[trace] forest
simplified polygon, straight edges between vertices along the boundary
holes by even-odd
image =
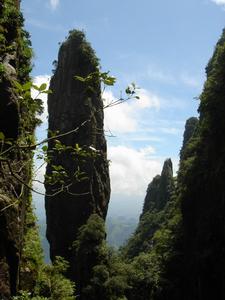
[[[225,29],[221,34],[206,68],[206,78],[203,89],[199,97],[198,117],[190,116],[186,121],[182,144],[180,148],[178,173],[174,174],[171,158],[165,160],[160,174],[156,175],[148,185],[138,224],[126,243],[116,248],[111,247],[106,240],[106,221],[111,191],[106,136],[104,129],[104,111],[115,106],[119,107],[130,101],[141,101],[137,86],[132,82],[120,97],[106,104],[102,98],[102,90],[115,84],[116,79],[108,72],[102,72],[96,53],[81,30],[71,29],[66,38],[59,46],[58,58],[55,62],[49,88],[47,84],[35,85],[31,76],[33,52],[32,37],[25,29],[19,0],[0,0],[0,300],[70,300],[74,299],[87,300],[190,300],[225,299],[225,138]],[[37,221],[33,206],[33,194],[38,192],[33,183],[35,172],[34,161],[37,157],[47,164],[44,182],[45,188],[46,236],[50,246],[50,264],[45,263]],[[48,96],[48,137],[38,142],[34,131],[41,123],[41,116],[44,110],[41,98],[43,94]],[[37,96],[33,98],[31,90],[35,90]]]

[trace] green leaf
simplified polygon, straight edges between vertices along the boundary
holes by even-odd
[[[80,76],[74,76],[75,79],[79,81],[83,82],[87,81],[85,80],[87,79]]]
[[[25,90],[25,94],[24,92],[23,97],[25,99],[32,97],[31,96],[30,90]]]
[[[49,94],[52,94],[54,92],[50,89],[48,90],[46,90],[41,93]]]
[[[75,145],[75,149],[79,151],[80,150],[82,149],[78,146],[80,145],[76,143]]]
[[[103,83],[107,85],[113,86],[115,84],[116,80],[116,78],[114,77],[108,76],[107,78],[103,79]]]
[[[4,140],[5,138],[5,136],[3,132],[0,132],[0,140]]]
[[[48,149],[48,146],[46,145],[45,144],[42,148],[42,149],[45,153]]]
[[[47,85],[48,84],[44,83],[40,85],[42,86],[39,87],[39,91],[41,91],[41,92],[45,90],[46,90],[47,86]]]
[[[39,91],[39,87],[36,85],[32,84],[32,88],[38,91]]]
[[[32,86],[32,82],[29,82],[25,83],[22,87],[23,91],[29,91],[30,90]]]
[[[127,95],[128,94],[131,94],[131,90],[129,86],[128,86],[125,91]]]
[[[64,170],[63,166],[59,165],[52,165],[52,168],[56,171],[60,171]]]
[[[18,90],[18,91],[22,91],[23,89],[22,85],[17,81],[15,81],[13,82],[15,86]]]

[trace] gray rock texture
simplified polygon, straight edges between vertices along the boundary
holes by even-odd
[[[22,288],[20,280],[21,260],[23,249],[26,213],[30,201],[30,192],[22,182],[29,186],[31,179],[32,158],[33,156],[32,151],[28,149],[24,151],[16,147],[12,148],[14,143],[25,144],[28,136],[33,136],[35,119],[35,113],[31,111],[29,106],[25,99],[23,102],[15,88],[14,81],[23,84],[29,80],[29,76],[31,52],[28,36],[23,29],[23,24],[19,8],[20,1],[16,0],[6,0],[0,3],[1,42],[0,45],[0,128],[1,135],[0,146],[0,154],[1,158],[0,165],[0,299],[11,299],[11,296],[17,294],[18,288]],[[29,271],[29,276],[31,279],[32,275]]]
[[[83,33],[79,31],[71,31],[69,37],[61,46],[59,52],[57,66],[50,84],[50,88],[53,92],[48,99],[49,125],[50,137],[52,132],[63,134],[75,129],[77,131],[59,138],[60,142],[70,148],[62,153],[54,150],[55,144],[55,140],[49,141],[48,150],[48,154],[51,160],[47,167],[47,176],[52,176],[53,165],[62,166],[68,176],[63,184],[56,183],[52,185],[46,181],[46,202],[47,228],[47,238],[50,244],[50,256],[53,261],[56,256],[61,256],[68,260],[70,264],[69,276],[74,280],[76,276],[74,269],[75,262],[72,246],[77,234],[79,227],[85,223],[91,214],[95,213],[104,218],[106,217],[110,193],[110,183],[109,178],[108,163],[106,155],[106,142],[103,129],[103,105],[101,97],[101,92],[99,80],[92,82],[89,87],[82,82],[74,79],[75,74],[76,75],[85,77],[91,73],[98,71],[98,61],[92,48],[86,41]],[[87,154],[82,157],[82,153],[73,154],[76,147],[80,148]],[[80,181],[76,175],[78,170],[83,173],[85,178]],[[68,189],[58,193],[62,186],[68,186]],[[47,196],[54,194],[56,190],[56,196]]]
[[[173,168],[171,159],[166,159],[168,160],[165,160],[161,174],[161,176],[158,175],[154,177],[151,183],[149,184],[144,202],[143,210],[142,215],[143,215],[147,212],[159,211],[162,210],[170,199],[171,198],[171,194],[174,190]]]

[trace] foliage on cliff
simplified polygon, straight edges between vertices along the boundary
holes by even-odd
[[[124,295],[125,291],[128,287],[127,276],[127,266],[121,262],[119,258],[107,245],[105,240],[106,236],[104,220],[96,214],[91,215],[86,224],[81,227],[76,240],[74,243],[74,250],[76,254],[76,258],[78,271],[78,278],[81,279],[77,282],[80,293],[80,299],[85,300],[93,300],[97,299],[112,300],[126,299]]]
[[[17,294],[19,289],[23,289],[21,299],[30,299],[43,271],[44,266],[42,259],[42,251],[39,238],[38,230],[32,207],[31,189],[32,181],[33,153],[31,145],[35,142],[34,131],[35,127],[40,123],[38,116],[42,111],[41,101],[37,99],[32,99],[30,90],[32,85],[30,77],[32,52],[29,35],[23,28],[23,17],[19,10],[19,1],[13,0],[0,1],[0,112],[0,222],[0,299],[10,299],[10,296]],[[65,299],[66,291],[66,287],[64,287],[64,294],[60,297],[53,297],[50,299]],[[62,283],[62,277],[57,280]],[[75,299],[71,297],[67,299]]]
[[[172,217],[179,216],[179,221],[175,223],[177,231],[172,231],[176,239],[171,243],[170,250],[173,255],[163,263],[164,272],[160,276],[161,285],[153,294],[153,299],[182,299],[186,300],[195,299],[199,300],[208,299],[223,299],[225,295],[225,286],[224,282],[225,274],[224,269],[225,263],[223,250],[225,245],[224,232],[224,183],[223,185],[224,177],[225,158],[224,154],[225,146],[223,135],[225,124],[224,120],[225,110],[224,94],[225,90],[225,30],[221,38],[217,44],[213,56],[206,69],[207,78],[200,99],[199,113],[200,113],[199,121],[192,118],[187,121],[183,146],[181,150],[181,158],[177,181],[176,210]]]
[[[34,257],[28,256],[23,251],[24,242],[28,246],[29,227],[33,227],[33,222],[27,221],[32,214],[30,206],[30,192],[22,182],[26,184],[30,184],[32,171],[32,151],[24,151],[12,146],[18,143],[25,144],[28,140],[32,141],[34,137],[33,133],[38,121],[36,116],[37,110],[33,108],[29,90],[27,90],[27,97],[21,99],[15,85],[15,81],[22,85],[29,81],[30,77],[32,51],[28,33],[23,28],[23,19],[18,7],[18,1],[10,0],[6,0],[0,2],[0,97],[1,101],[0,106],[0,139],[1,147],[0,158],[1,162],[0,171],[0,201],[1,199],[0,216],[1,229],[0,238],[0,258],[1,280],[0,293],[1,297],[9,297],[10,294],[15,294],[21,281],[21,276],[22,268],[26,274],[23,264],[26,260],[29,266],[29,285],[35,278],[37,264],[33,269],[30,265]],[[19,177],[14,176],[15,172]]]
[[[103,123],[103,102],[101,92],[101,83],[108,80],[107,73],[100,73],[98,60],[94,51],[87,41],[83,32],[76,30],[71,30],[67,38],[61,45],[59,50],[57,66],[51,79],[50,86],[52,93],[48,97],[49,121],[49,138],[55,133],[59,133],[57,140],[52,139],[48,140],[48,161],[45,178],[46,196],[47,237],[50,244],[50,254],[52,261],[57,256],[63,256],[69,263],[68,277],[79,284],[87,275],[82,275],[81,269],[90,266],[94,263],[94,253],[92,259],[86,261],[82,259],[80,255],[76,256],[71,247],[81,226],[85,225],[92,214],[97,214],[105,219],[107,211],[110,193],[110,186],[108,165]],[[77,268],[82,260],[84,267]],[[48,178],[53,178],[57,179],[51,183]],[[109,81],[114,82],[112,76]]]
[[[164,163],[163,169],[161,175],[157,175],[148,186],[147,193],[145,198],[143,207],[143,211],[140,217],[140,221],[138,226],[133,236],[132,236],[123,250],[125,257],[132,258],[136,256],[141,252],[145,252],[152,248],[152,239],[155,233],[161,226],[167,217],[167,212],[170,205],[170,201],[175,189],[175,185],[173,176],[172,163],[170,159],[167,159]]]
[[[140,221],[136,231],[127,244],[122,250],[122,258],[126,260],[130,267],[128,272],[130,289],[126,290],[127,299],[131,300],[134,299],[173,299],[171,298],[179,299],[180,291],[178,288],[182,283],[183,261],[183,243],[182,220],[180,201],[178,196],[179,190],[176,178],[173,177],[171,160],[167,160],[164,165],[161,176],[156,176],[150,184],[148,188],[143,208],[143,212],[140,217]],[[186,153],[188,145],[194,137],[197,130],[198,119],[194,118],[190,118],[186,123],[184,135],[184,139],[181,153]]]
[[[225,266],[224,251],[225,247],[224,230],[225,216],[224,195],[225,145],[223,135],[225,127],[225,104],[224,100],[225,88],[225,30],[215,49],[213,56],[206,69],[207,78],[200,99],[199,114],[200,112],[199,122],[192,118],[187,121],[183,145],[181,152],[180,168],[178,173],[175,197],[166,220],[159,230],[155,231],[151,248],[148,252],[140,254],[137,258],[143,257],[148,263],[149,280],[148,285],[149,293],[140,299],[155,299],[159,300],[182,299],[186,300],[195,299],[199,300],[208,299],[223,299],[225,295]]]
[[[26,146],[34,143],[34,129],[39,122],[37,115],[42,112],[41,103],[31,98],[30,93],[31,84],[29,74],[31,67],[32,52],[28,34],[23,30],[23,18],[18,9],[18,1],[12,0],[0,1],[0,141],[1,145],[0,162],[0,297],[8,300],[12,294],[15,300],[56,300],[73,300],[75,287],[63,274],[77,280],[76,292],[81,300],[181,300],[225,299],[225,191],[224,187],[225,169],[225,143],[224,139],[225,123],[225,30],[217,44],[213,56],[206,69],[207,78],[203,92],[200,97],[199,118],[191,118],[186,122],[183,144],[180,154],[180,167],[177,179],[173,179],[172,164],[169,159],[165,162],[161,175],[156,176],[149,185],[138,227],[126,246],[118,254],[107,246],[104,220],[106,216],[110,190],[106,154],[106,146],[103,130],[103,105],[101,97],[101,79],[106,80],[106,77],[99,77],[98,61],[92,48],[86,40],[83,31],[71,31],[66,41],[62,44],[51,84],[54,93],[49,96],[50,125],[49,162],[46,179],[47,191],[52,191],[62,183],[65,187],[65,178],[58,178],[65,168],[74,180],[67,190],[61,190],[59,197],[46,196],[46,201],[48,224],[48,237],[51,243],[51,255],[54,260],[52,265],[44,265],[42,261],[42,252],[33,211],[29,186],[32,178],[32,150]],[[63,138],[59,140],[51,139],[52,134],[59,132]],[[53,174],[57,174],[53,186],[47,179]],[[59,253],[69,259],[69,264],[57,256]],[[73,135],[66,134],[72,130]],[[94,75],[97,80],[91,81]],[[55,109],[56,103],[60,109]],[[20,296],[17,289],[21,289]]]
[[[225,122],[225,103],[224,99],[225,89],[225,29],[222,35],[216,46],[214,53],[206,69],[207,80],[206,80],[203,91],[200,97],[200,104],[199,109],[200,117],[197,137],[193,138],[187,150],[184,155],[184,160],[180,167],[180,197],[182,205],[184,240],[184,254],[185,258],[184,273],[185,273],[184,280],[187,284],[187,288],[184,286],[185,299],[201,299],[212,298],[223,299],[225,296],[225,266],[224,251],[225,247],[224,228],[224,217],[225,213],[224,200],[225,156],[225,142],[224,138]]]

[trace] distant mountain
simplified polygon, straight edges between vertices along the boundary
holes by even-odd
[[[44,217],[39,220],[38,219],[38,224],[40,236],[41,243],[44,254],[44,259],[46,263],[50,263],[51,262],[50,259],[49,248],[49,244],[46,237],[46,219]]]
[[[135,230],[138,222],[138,218],[132,218],[121,216],[117,216],[119,217],[110,217],[106,219],[107,240],[107,241],[111,247],[112,246],[116,248],[118,248],[124,244],[130,237],[131,235]]]
[[[125,243],[130,237],[135,230],[138,222],[138,218],[131,218],[123,216],[120,216],[116,217],[111,217],[107,218],[106,223],[107,239],[107,243],[108,241],[109,245],[117,249]],[[44,253],[45,261],[46,263],[50,263],[49,248],[49,244],[46,238],[46,219],[42,216],[38,221],[41,242]]]

